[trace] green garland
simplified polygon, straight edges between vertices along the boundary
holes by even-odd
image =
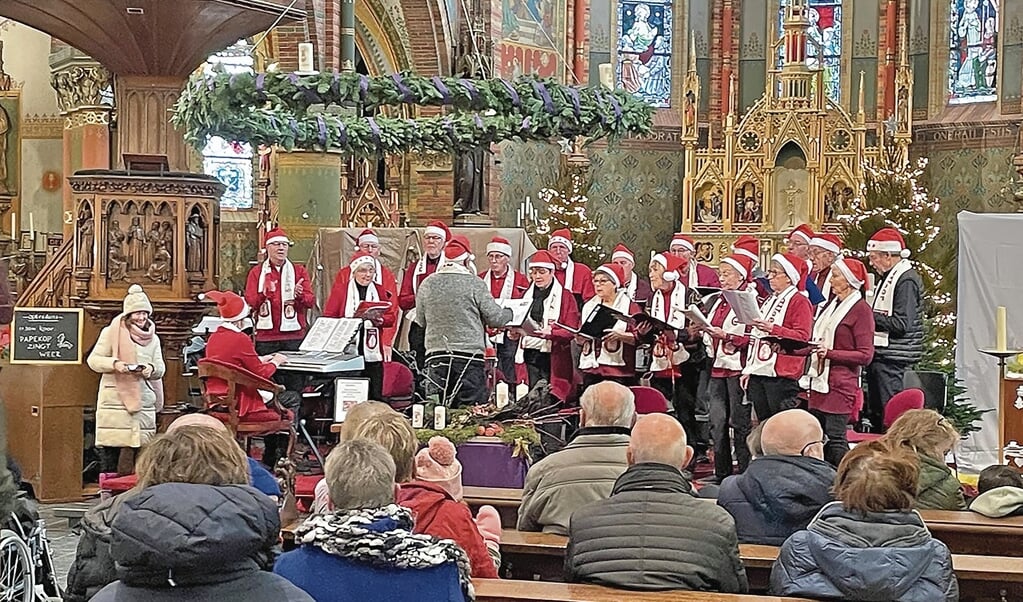
[[[652,107],[623,90],[609,91],[593,87],[573,87],[535,78],[472,80],[444,77],[427,78],[404,73],[370,78],[353,72],[304,75],[278,73],[218,73],[194,76],[178,99],[171,122],[185,133],[186,140],[200,149],[211,136],[260,145],[278,145],[288,150],[337,150],[350,155],[365,156],[423,151],[445,153],[469,150],[507,140],[548,141],[557,138],[619,139],[626,135],[648,134],[652,126]],[[406,104],[452,108],[448,115],[416,119],[359,117],[367,110]]]

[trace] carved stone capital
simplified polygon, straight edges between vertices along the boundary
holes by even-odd
[[[99,107],[103,105],[102,93],[111,87],[112,81],[111,74],[102,66],[96,63],[84,63],[74,62],[54,70],[51,76],[51,85],[57,93],[58,105],[62,113],[66,114],[84,107]]]
[[[110,109],[102,108],[96,108],[84,109],[75,110],[67,114],[64,121],[64,129],[72,129],[88,125],[96,125],[109,126],[110,122]]]

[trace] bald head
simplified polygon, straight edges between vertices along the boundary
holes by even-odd
[[[683,470],[689,463],[693,454],[692,448],[688,446],[685,431],[677,420],[665,414],[648,414],[638,418],[633,428],[627,453],[627,458],[630,465],[649,462],[665,464]]]
[[[206,414],[196,413],[192,413],[180,417],[174,420],[167,429],[167,433],[171,433],[180,428],[192,426],[210,428],[214,430],[224,431],[228,430],[225,424],[221,421],[213,417]]]
[[[582,395],[580,400],[581,410],[581,422],[584,427],[609,426],[631,427],[635,419],[635,396],[630,389],[618,383],[611,381],[605,381],[593,385],[587,388]]]
[[[797,456],[802,454],[823,460],[823,446],[818,444],[807,446],[812,443],[819,443],[823,438],[823,432],[819,422],[809,413],[803,410],[793,409],[780,412],[773,416],[764,423],[761,435],[761,445],[765,455]]]

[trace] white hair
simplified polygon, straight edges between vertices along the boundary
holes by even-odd
[[[585,413],[586,422],[585,426],[606,426],[631,427],[635,416],[635,395],[630,389],[614,381],[604,381],[588,387],[581,396],[580,403],[582,409]]]
[[[341,441],[331,452],[326,459],[324,469],[325,480],[329,491],[329,496],[334,508],[338,510],[349,510],[367,508],[377,508],[393,503],[395,499],[395,463],[389,452],[382,445],[367,439],[354,439],[349,441]]]

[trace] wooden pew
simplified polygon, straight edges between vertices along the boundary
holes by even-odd
[[[514,529],[517,525],[517,516],[522,497],[522,489],[464,486],[463,491],[463,499],[469,506],[475,517],[481,505],[490,505],[496,508],[501,518],[502,527],[506,529]]]
[[[803,599],[766,596],[677,591],[667,592],[644,592],[619,590],[595,585],[552,583],[529,581],[477,579],[473,581],[477,602],[619,602],[626,599],[632,602],[769,602],[794,601]]]

